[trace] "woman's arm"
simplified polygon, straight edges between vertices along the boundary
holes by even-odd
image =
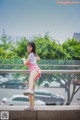
[[[22,58],[22,60],[25,66],[28,65],[28,64],[30,60],[29,58],[25,59],[26,58]]]

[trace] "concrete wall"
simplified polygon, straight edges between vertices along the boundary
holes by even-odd
[[[57,110],[56,107],[53,109],[50,107],[46,108],[45,106],[45,109],[43,108],[44,109],[40,108],[39,110],[39,108],[34,111],[25,111],[22,109],[17,109],[19,108],[15,109],[12,109],[12,106],[10,109],[10,106],[8,110],[8,108],[4,109],[0,109],[0,114],[2,110],[3,111],[9,111],[9,120],[80,120],[80,110],[78,106],[78,109],[71,109],[73,108],[69,109],[66,108],[66,106],[64,110],[62,107],[59,107],[59,110],[57,106]]]

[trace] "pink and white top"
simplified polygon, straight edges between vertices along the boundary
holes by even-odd
[[[34,53],[30,53],[28,57],[30,60],[31,65],[32,64],[36,64],[36,55],[35,57]]]
[[[41,74],[41,71],[37,64],[36,59],[36,55],[35,57],[34,53],[30,53],[28,57],[30,60],[30,62],[28,64],[30,73],[33,71],[31,70],[36,70],[39,74],[38,75],[35,79],[35,80],[39,78],[40,78]]]

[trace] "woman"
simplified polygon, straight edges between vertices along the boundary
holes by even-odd
[[[30,106],[25,110],[34,110],[34,86],[35,82],[39,77],[40,79],[41,73],[41,71],[36,62],[36,60],[40,60],[41,59],[37,56],[36,51],[36,47],[34,42],[29,42],[27,47],[28,57],[25,61],[25,58],[22,58],[22,59],[24,63],[24,65],[29,67],[30,74],[29,79],[29,87],[24,93],[24,95],[29,95]]]

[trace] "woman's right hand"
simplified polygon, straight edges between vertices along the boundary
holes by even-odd
[[[25,62],[27,60],[24,58],[22,58],[22,61]]]
[[[25,59],[26,58],[22,58],[22,60],[25,66],[28,65],[29,61],[30,61],[29,58]]]

